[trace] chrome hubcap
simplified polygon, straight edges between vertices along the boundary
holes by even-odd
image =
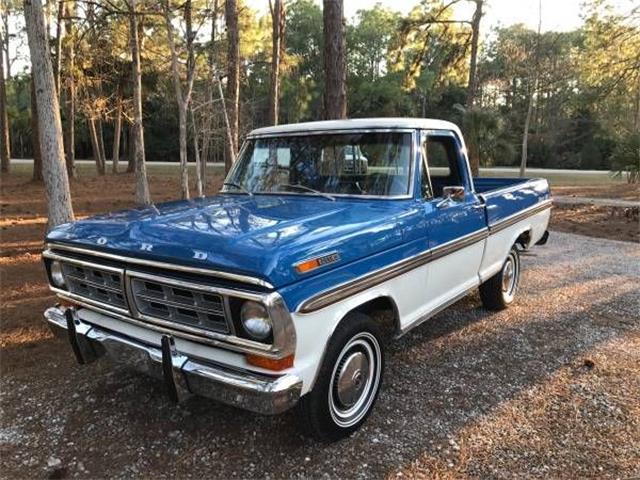
[[[518,267],[513,255],[509,255],[503,267],[502,274],[502,290],[505,295],[509,296],[513,296],[517,285]]]
[[[355,352],[346,359],[339,373],[337,384],[337,392],[338,399],[342,405],[349,407],[354,405],[360,397],[365,387],[369,372],[369,361],[363,352]]]
[[[363,332],[356,335],[345,345],[337,359],[332,374],[328,397],[330,414],[336,424],[345,428],[354,425],[364,417],[373,403],[380,382],[381,352],[380,347],[376,338],[368,332]]]

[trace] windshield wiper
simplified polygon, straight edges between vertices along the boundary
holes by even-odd
[[[223,182],[223,186],[230,186],[235,188],[252,197],[253,193],[241,185],[237,183],[233,182]]]
[[[286,184],[280,184],[277,186],[281,187],[297,189],[302,190],[321,196],[335,202],[335,199],[336,198],[327,193],[322,192],[306,186],[299,184],[290,184],[284,183]]]

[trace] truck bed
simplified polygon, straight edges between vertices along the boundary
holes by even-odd
[[[489,228],[504,220],[517,215],[527,209],[533,208],[538,204],[550,200],[550,193],[547,180],[540,178],[529,179],[519,178],[474,178],[475,192],[482,198],[486,205],[487,223]]]

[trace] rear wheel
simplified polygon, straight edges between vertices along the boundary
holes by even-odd
[[[376,400],[382,380],[384,361],[381,333],[377,325],[369,316],[353,311],[338,326],[332,337],[313,390],[300,400],[298,411],[305,431],[318,439],[325,441],[336,441],[349,435],[362,425],[370,413]]]
[[[500,271],[481,285],[479,287],[481,299],[484,306],[491,310],[501,310],[507,308],[513,301],[517,292],[519,282],[520,270],[520,260],[518,251],[515,244],[511,249]]]

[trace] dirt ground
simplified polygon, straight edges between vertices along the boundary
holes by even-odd
[[[598,198],[607,198],[634,201],[640,201],[640,185],[636,184],[620,183],[610,183],[610,184],[575,186],[556,186],[552,187],[552,195],[574,196]]]
[[[478,295],[472,295],[389,346],[385,384],[373,415],[358,434],[336,445],[321,445],[300,436],[293,413],[265,418],[196,397],[177,407],[170,403],[157,381],[103,361],[84,367],[77,366],[67,345],[49,334],[40,313],[55,300],[47,289],[39,255],[46,224],[43,190],[20,176],[2,178],[0,232],[0,477],[5,478],[210,477],[229,478],[336,477],[501,478],[512,477],[567,478],[627,478],[640,476],[640,408],[637,401],[640,388],[640,246],[636,243],[595,239],[559,232],[570,219],[554,222],[549,244],[523,256],[523,275],[518,302],[507,311],[492,314],[481,308]],[[131,204],[131,176],[88,177],[72,185],[74,204],[78,216],[127,207]],[[150,179],[154,200],[174,198],[179,192],[175,178],[156,174]],[[562,218],[564,207],[553,209],[554,217]],[[623,238],[619,231],[609,237]]]
[[[551,228],[558,231],[573,233],[600,238],[605,238],[625,241],[640,242],[640,223],[638,207],[627,208],[584,204],[576,204],[556,203],[552,214]],[[552,195],[568,198],[575,197],[636,201],[640,201],[640,185],[634,184],[616,183],[611,184],[588,186],[558,186],[552,188]]]
[[[560,204],[555,204],[552,213],[550,228],[553,230],[595,237],[634,242],[640,242],[640,221],[638,215],[638,208],[627,208],[578,204],[574,205]]]

